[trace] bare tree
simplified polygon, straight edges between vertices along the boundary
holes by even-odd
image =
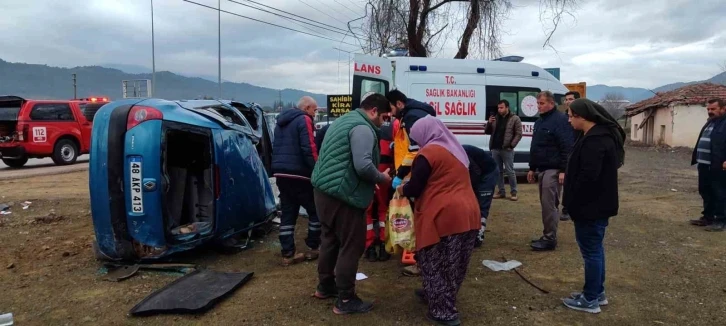
[[[720,68],[722,72],[726,72],[726,61],[725,61],[720,64],[719,65]]]
[[[364,25],[365,43],[364,50],[368,53],[382,54],[394,49],[407,49],[410,56],[423,57],[433,56],[440,52],[446,40],[457,39],[458,49],[455,58],[464,59],[471,55],[491,58],[501,55],[501,44],[502,24],[517,1],[532,2],[523,0],[370,0],[367,7],[369,11]],[[546,26],[543,47],[549,46],[555,32],[565,16],[571,16],[580,0],[538,0],[540,7],[540,21]]]
[[[612,116],[616,120],[621,118],[625,112],[625,108],[630,102],[626,100],[623,94],[611,92],[612,93],[606,93],[601,100],[600,103]]]

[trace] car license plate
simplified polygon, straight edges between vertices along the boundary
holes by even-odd
[[[142,161],[140,157],[133,157],[129,159],[130,169],[130,197],[131,203],[132,213],[137,214],[143,214],[144,209],[143,204],[142,181]]]

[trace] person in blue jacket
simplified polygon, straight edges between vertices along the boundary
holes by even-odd
[[[474,247],[479,247],[483,244],[486,227],[495,187],[499,179],[499,170],[496,163],[491,154],[478,147],[471,145],[462,145],[470,161],[469,168],[469,172],[472,186],[480,206],[481,218],[481,227]]]
[[[318,156],[318,150],[315,143],[313,118],[317,109],[317,103],[309,95],[300,99],[296,108],[289,109],[279,114],[274,132],[275,136],[273,144],[272,163],[272,171],[280,193],[281,217],[279,236],[282,249],[283,265],[295,264],[306,260],[314,260],[318,258],[321,232],[321,227],[314,202],[313,189],[310,178]],[[306,253],[296,252],[294,233],[296,223],[300,210],[300,206],[304,207],[308,215],[308,235],[305,241],[309,249]]]

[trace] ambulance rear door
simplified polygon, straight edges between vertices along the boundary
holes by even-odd
[[[392,65],[390,60],[386,58],[356,54],[354,58],[354,69],[352,91],[353,108],[359,108],[362,96],[369,92],[374,92],[385,95],[390,91],[392,76]]]

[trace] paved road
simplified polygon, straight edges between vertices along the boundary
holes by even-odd
[[[87,170],[89,155],[85,155],[80,157],[77,164],[66,166],[56,166],[50,158],[40,159],[30,159],[24,167],[19,169],[12,169],[8,167],[0,161],[0,180],[16,179],[20,178],[36,176],[59,174],[80,171]]]

